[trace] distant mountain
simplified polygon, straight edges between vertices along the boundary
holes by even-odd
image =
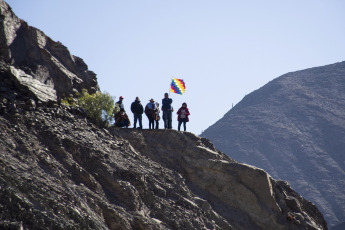
[[[337,224],[337,225],[332,227],[331,230],[344,230],[345,228],[345,222],[341,222],[343,223]]]
[[[345,62],[333,64],[285,74],[248,95],[218,121],[203,132],[201,136],[209,138],[215,145],[219,149],[235,160],[257,166],[267,171],[274,177],[288,181],[292,187],[306,198],[317,204],[331,226],[345,220]]]

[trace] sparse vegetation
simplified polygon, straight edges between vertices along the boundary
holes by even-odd
[[[97,92],[93,94],[89,94],[86,89],[82,89],[82,95],[79,96],[77,100],[72,97],[69,97],[62,100],[62,104],[75,107],[79,106],[84,109],[87,113],[88,118],[92,121],[97,125],[101,127],[109,127],[113,122],[114,99],[109,93],[105,93]]]

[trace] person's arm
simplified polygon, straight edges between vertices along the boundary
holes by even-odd
[[[186,114],[187,116],[190,115],[189,109],[186,108]]]
[[[134,108],[134,103],[131,104],[131,109],[132,113],[136,114],[135,113]]]

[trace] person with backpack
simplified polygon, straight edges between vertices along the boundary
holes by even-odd
[[[165,93],[164,98],[162,100],[162,105],[163,117],[164,125],[165,129],[172,129],[172,115],[173,109],[171,103],[172,105],[172,99],[170,98],[169,97],[168,93]]]
[[[123,99],[124,99],[121,95],[119,98],[119,101],[115,103],[114,113],[114,117],[116,117],[117,113],[119,113],[122,108],[125,112],[124,108]]]
[[[154,102],[154,99],[150,99],[150,102],[146,105],[145,109],[145,113],[147,116],[149,120],[149,129],[154,129],[154,122],[156,119],[156,113],[157,111],[156,106]]]
[[[186,103],[183,103],[181,108],[179,109],[177,113],[178,115],[178,131],[180,131],[180,127],[183,122],[184,127],[184,131],[186,131],[186,122],[189,122],[189,118],[188,116],[190,115],[189,110]]]
[[[135,101],[131,104],[131,110],[134,115],[134,128],[136,128],[137,121],[139,121],[139,129],[142,129],[142,121],[143,107],[140,101],[139,97],[136,97]]]

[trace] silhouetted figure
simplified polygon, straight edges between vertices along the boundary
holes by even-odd
[[[131,110],[134,115],[134,128],[136,128],[137,121],[139,121],[139,129],[142,129],[142,115],[144,111],[143,107],[140,101],[139,97],[136,97],[135,101],[131,104]]]
[[[162,99],[162,107],[163,115],[164,125],[165,129],[172,129],[172,116],[173,108],[171,104],[172,104],[172,99],[170,98],[169,97],[168,93],[165,93],[165,98]]]

